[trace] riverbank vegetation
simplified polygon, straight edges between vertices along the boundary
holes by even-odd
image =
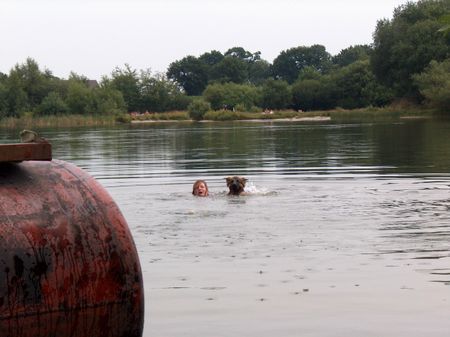
[[[102,116],[98,115],[87,115],[66,114],[62,115],[31,117],[33,116],[12,117],[6,117],[0,120],[0,128],[13,129],[28,129],[33,128],[56,127],[76,127],[91,126],[89,127],[98,126],[114,126],[118,121],[117,116],[111,115],[106,115]],[[132,119],[128,119],[129,122]]]
[[[382,113],[399,111],[399,107],[412,113],[418,110],[450,113],[450,4],[448,0],[423,0],[415,3],[409,2],[395,9],[392,18],[379,20],[374,33],[372,44],[351,46],[333,56],[321,45],[295,47],[282,51],[271,63],[261,58],[260,52],[250,52],[241,47],[234,47],[223,53],[213,50],[198,56],[187,56],[171,63],[165,74],[155,74],[148,70],[137,70],[128,65],[115,69],[98,82],[72,72],[68,79],[57,78],[49,69],[42,70],[34,59],[28,58],[23,64],[18,64],[7,74],[0,73],[0,125],[53,124],[98,125],[135,120],[216,120],[282,118],[299,118],[315,111],[314,115],[346,115],[348,111]]]

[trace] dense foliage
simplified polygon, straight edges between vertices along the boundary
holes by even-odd
[[[97,84],[73,73],[65,80],[54,77],[49,70],[42,71],[33,59],[28,58],[25,63],[16,65],[9,74],[0,76],[0,117],[16,117],[38,115],[55,115],[68,113],[75,114],[106,114],[123,112],[126,106],[120,91]]]
[[[0,117],[42,116],[47,115],[76,114],[86,115],[91,114],[119,114],[129,111],[148,111],[159,112],[186,109],[191,100],[181,89],[178,85],[162,74],[153,75],[149,70],[138,72],[127,65],[122,69],[117,67],[109,77],[105,75],[100,83],[72,73],[67,80],[54,77],[49,70],[42,71],[33,59],[28,58],[24,64],[18,64],[10,71],[9,75],[0,74]]]
[[[189,104],[188,109],[189,117],[194,120],[199,120],[203,119],[204,115],[211,109],[211,105],[207,102],[200,98],[194,100]]]
[[[339,107],[349,109],[373,106],[384,106],[398,99],[425,104],[448,113],[450,99],[450,0],[420,0],[416,2],[408,2],[394,10],[393,18],[380,20],[373,35],[373,45],[356,45],[343,49],[337,55],[331,56],[323,45],[299,46],[281,51],[272,64],[261,58],[261,53],[248,51],[241,47],[233,47],[223,53],[214,49],[199,56],[187,56],[170,64],[165,74],[153,74],[148,70],[135,70],[128,65],[115,69],[98,83],[73,73],[66,80],[55,77],[49,69],[42,70],[33,59],[29,58],[22,64],[18,64],[7,74],[0,73],[0,117],[10,117],[56,115],[62,114],[107,115],[131,112],[151,113],[181,110],[187,110],[192,119],[201,119],[216,110],[224,119],[234,116],[226,111],[236,112],[291,109],[296,110],[325,110]]]
[[[414,78],[415,82],[419,89],[421,94],[426,98],[428,104],[438,109],[443,111],[446,109],[448,110],[450,106],[450,59],[448,58],[442,62],[432,61],[425,71],[420,74],[415,75]]]
[[[222,84],[218,83],[209,85],[205,90],[203,94],[204,99],[211,104],[211,107],[215,110],[224,109],[232,110],[238,107],[244,107],[242,108],[248,110],[259,104],[259,92],[256,86],[245,84],[238,84],[230,82]]]
[[[415,84],[412,80],[412,75],[421,73],[433,60],[440,62],[450,57],[450,35],[441,30],[445,27],[441,19],[450,13],[450,0],[423,0],[416,3],[409,2],[395,9],[392,21],[385,19],[378,22],[374,36],[374,48],[371,57],[372,68],[378,80],[394,90],[396,95],[400,97],[410,97],[417,100],[421,98]]]
[[[322,45],[314,45],[310,47],[301,46],[282,51],[278,57],[273,61],[272,72],[275,78],[285,80],[289,83],[293,83],[297,79],[299,74],[306,66],[314,69],[320,73],[323,74],[327,73],[331,67],[331,56]]]

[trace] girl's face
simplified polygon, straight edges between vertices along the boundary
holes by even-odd
[[[208,194],[208,192],[205,184],[204,183],[200,183],[197,188],[197,192],[196,195],[201,196],[207,196]]]

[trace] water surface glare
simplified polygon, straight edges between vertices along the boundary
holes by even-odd
[[[113,196],[127,219],[138,249],[144,276],[146,303],[145,337],[252,337],[345,336],[448,337],[450,327],[450,121],[407,120],[401,122],[332,124],[268,123],[216,123],[143,125],[108,129],[52,129],[40,130],[54,145],[54,157],[75,163],[96,177]],[[249,196],[227,197],[224,177],[235,174],[247,177]],[[208,181],[211,197],[197,198],[191,195],[192,182],[203,177]],[[0,141],[12,142],[15,134],[0,130]]]

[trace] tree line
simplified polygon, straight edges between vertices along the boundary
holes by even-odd
[[[135,111],[161,112],[174,110],[205,111],[209,109],[237,109],[243,111],[260,111],[264,109],[324,110],[339,107],[349,109],[373,106],[384,106],[396,100],[402,99],[417,104],[426,104],[437,109],[448,110],[450,101],[450,0],[422,0],[415,3],[410,2],[395,8],[392,19],[378,20],[371,45],[357,45],[348,47],[333,56],[322,45],[300,46],[282,51],[271,63],[261,58],[261,53],[248,51],[241,47],[232,47],[224,53],[213,50],[198,56],[187,56],[170,64],[166,72],[154,74],[149,70],[137,70],[127,65],[113,70],[109,76],[103,76],[99,83],[72,72],[67,80],[55,77],[49,69],[42,70],[32,57],[12,68],[8,74],[0,74],[0,117],[18,117],[26,115],[89,114],[112,114]]]

